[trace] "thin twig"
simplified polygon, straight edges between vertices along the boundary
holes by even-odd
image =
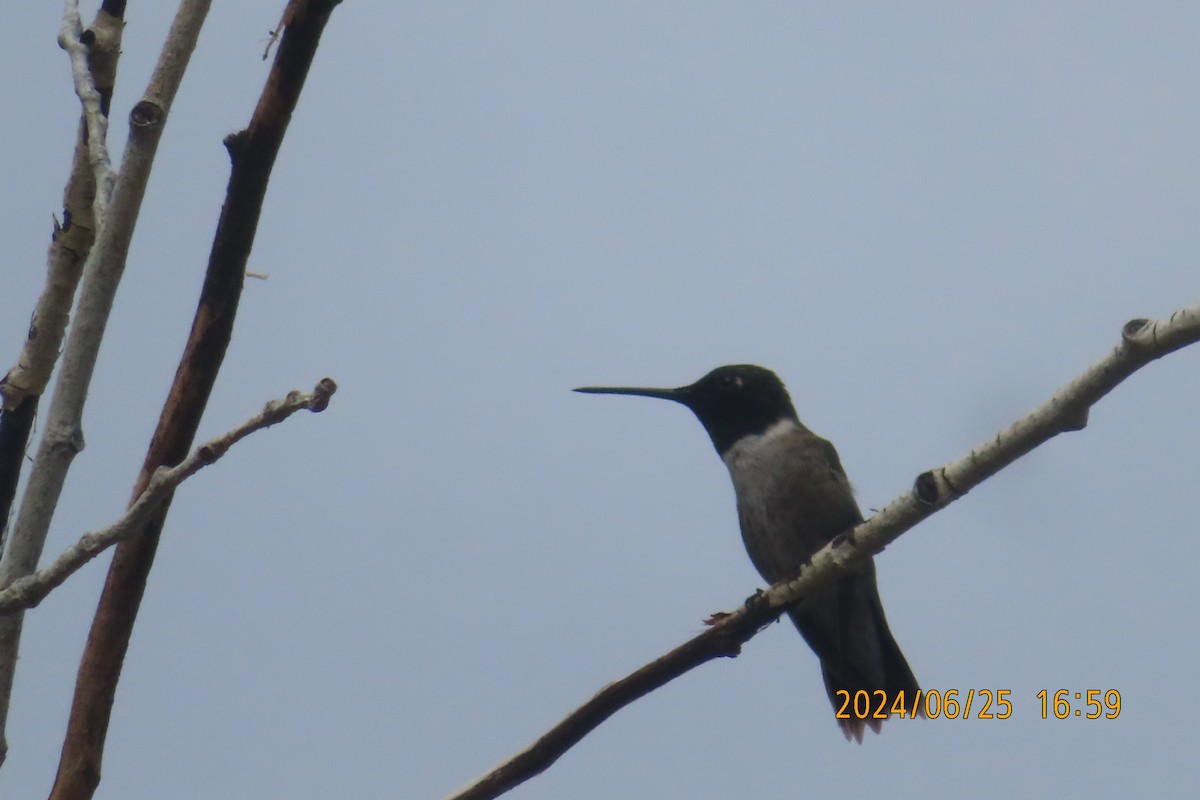
[[[34,574],[18,580],[0,592],[0,615],[14,610],[34,607],[82,566],[109,547],[139,533],[147,518],[184,480],[223,457],[234,444],[252,433],[280,422],[303,408],[316,413],[324,410],[336,388],[334,380],[326,378],[318,382],[311,393],[291,392],[285,398],[268,402],[260,413],[228,432],[201,445],[175,467],[160,467],[154,472],[146,488],[120,519],[105,528],[84,534],[77,542],[68,548],[50,565]]]
[[[83,31],[79,10],[78,0],[66,0],[63,21],[58,38],[58,44],[69,54],[75,90],[83,106],[86,124],[89,160],[94,173],[96,191],[93,208],[97,227],[104,222],[116,177],[111,165],[111,159],[106,145],[108,122],[101,95],[95,85],[88,61],[88,46],[82,41]]]

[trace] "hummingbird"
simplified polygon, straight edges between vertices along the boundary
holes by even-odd
[[[785,385],[774,372],[756,365],[729,365],[716,368],[691,385],[676,388],[580,387],[575,392],[642,396],[672,400],[689,408],[702,424],[732,477],[742,538],[751,561],[764,580],[772,584],[795,575],[822,546],[864,521],[835,447],[801,424]],[[876,710],[888,715],[897,703],[906,710],[919,707],[919,685],[889,628],[878,592],[874,560],[868,557],[850,571],[803,597],[786,612],[820,661],[825,687],[845,737],[861,743],[866,726],[879,733],[882,721],[874,717]],[[867,719],[853,711],[856,695],[864,690],[871,703]]]

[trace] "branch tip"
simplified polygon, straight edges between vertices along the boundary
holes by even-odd
[[[86,533],[73,545],[65,550],[51,565],[34,574],[22,577],[0,591],[0,616],[33,607],[77,570],[101,552],[114,544],[137,536],[145,531],[146,514],[158,506],[186,479],[225,456],[233,445],[250,434],[283,420],[302,408],[320,410],[327,406],[336,385],[332,379],[325,378],[318,382],[312,393],[290,392],[285,399],[268,402],[263,412],[225,433],[198,446],[190,455],[173,467],[158,466],[152,472],[146,485],[119,520],[106,528]]]
[[[318,382],[315,386],[308,404],[308,409],[314,413],[319,413],[323,411],[328,407],[331,397],[337,390],[337,384],[332,378],[326,377]]]

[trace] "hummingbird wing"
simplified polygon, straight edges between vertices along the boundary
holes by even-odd
[[[890,631],[878,593],[873,562],[869,562],[856,573],[838,578],[835,582],[801,601],[788,615],[820,659],[826,691],[833,707],[849,717],[839,716],[838,722],[847,738],[861,742],[866,726],[879,733],[882,720],[896,705],[911,710],[918,704],[919,686],[903,654]],[[866,718],[858,716],[864,709],[868,712]]]

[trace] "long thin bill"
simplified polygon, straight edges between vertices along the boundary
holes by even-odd
[[[651,397],[672,400],[678,402],[683,402],[683,395],[681,389],[625,387],[580,387],[573,390],[580,393],[626,395]]]

